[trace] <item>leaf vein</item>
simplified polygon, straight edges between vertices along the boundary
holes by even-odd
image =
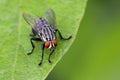
[[[19,6],[17,7],[19,7],[18,20],[18,40],[16,48],[15,57],[13,64],[12,79],[13,80],[15,80],[15,71],[17,62],[18,58],[17,60],[18,56],[18,53],[20,45],[20,41],[21,29],[21,15],[22,15],[21,2],[23,0],[19,0]]]

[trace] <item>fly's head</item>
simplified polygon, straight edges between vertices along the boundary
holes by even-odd
[[[53,41],[46,41],[44,45],[46,48],[51,49],[55,49],[55,48],[57,45],[58,44],[56,40],[51,40]]]

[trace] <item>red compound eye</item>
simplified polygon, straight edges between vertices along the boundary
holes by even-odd
[[[55,47],[56,45],[57,47],[57,41],[55,40],[53,42]]]
[[[46,41],[48,42],[45,42],[45,47],[48,48],[50,47],[50,41]]]

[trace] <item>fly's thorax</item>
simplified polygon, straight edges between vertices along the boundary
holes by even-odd
[[[44,28],[38,33],[40,34],[38,34],[42,41],[44,42],[51,41],[55,40],[55,36],[54,31],[48,28]]]
[[[36,30],[39,36],[44,42],[49,41],[55,40],[55,33],[54,35],[55,31],[48,22],[48,21],[42,18],[37,18],[36,21],[36,27],[37,25],[36,29],[38,30]]]
[[[52,49],[50,48],[56,47],[58,43],[56,42],[58,41],[55,40],[51,41],[46,41],[44,46],[47,48]]]

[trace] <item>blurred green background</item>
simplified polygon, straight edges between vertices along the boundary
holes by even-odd
[[[51,73],[46,80],[120,80],[120,0],[89,0],[87,5],[86,12],[80,26],[77,36],[75,41],[68,52],[57,65]]]

